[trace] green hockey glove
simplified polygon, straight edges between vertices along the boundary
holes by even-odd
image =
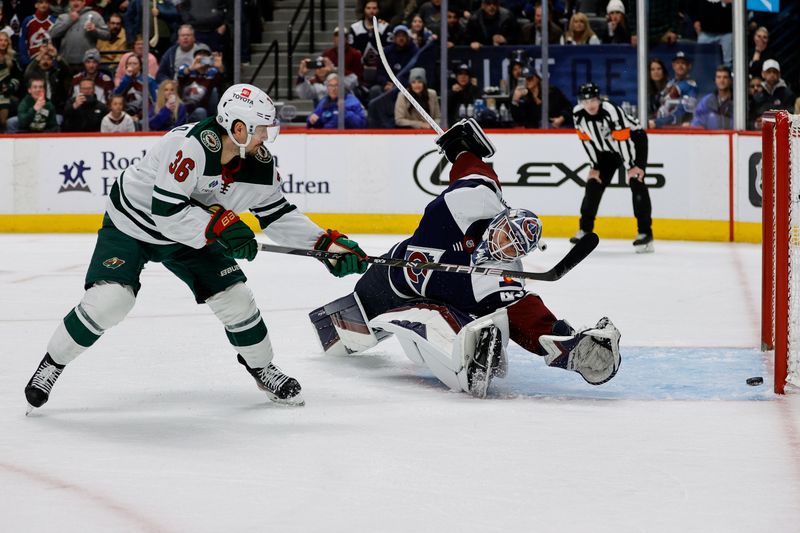
[[[335,230],[329,230],[320,237],[315,245],[314,249],[335,252],[343,252],[346,254],[340,259],[336,260],[326,259],[321,260],[332,274],[338,277],[343,277],[350,274],[365,272],[369,264],[364,260],[366,253],[359,247],[358,243],[350,239],[345,235]]]
[[[252,261],[258,252],[258,246],[253,231],[232,211],[218,208],[212,212],[212,216],[206,229],[205,235],[209,242],[215,241],[222,245],[225,249],[224,255],[231,258]]]

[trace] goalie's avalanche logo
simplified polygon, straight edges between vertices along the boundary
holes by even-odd
[[[58,173],[63,177],[62,184],[58,193],[73,192],[91,192],[84,176],[85,172],[92,169],[86,165],[83,159],[78,162],[74,162],[70,165],[62,164],[62,171]]]
[[[404,275],[409,286],[419,295],[424,297],[424,292],[431,276],[432,270],[410,267],[404,268]],[[405,253],[405,260],[408,261],[421,263],[438,262],[444,252],[443,250],[433,249],[422,249],[409,246]]]
[[[406,268],[407,277],[411,282],[415,289],[419,290],[428,272],[428,270],[409,267]],[[430,262],[432,259],[424,253],[419,251],[413,251],[408,254],[406,258],[407,261],[417,262],[421,263]]]

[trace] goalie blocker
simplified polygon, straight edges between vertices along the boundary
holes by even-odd
[[[477,123],[473,118],[461,119],[444,133],[436,139],[436,143],[449,162],[453,164],[460,153],[468,152],[473,154],[480,158],[488,158],[494,155],[496,150],[494,146]]]
[[[413,362],[427,366],[436,377],[451,389],[464,391],[481,398],[485,397],[492,379],[505,377],[507,370],[507,346],[510,335],[507,308],[499,309],[489,315],[474,319],[452,307],[428,300],[415,300],[407,305],[389,310],[368,321],[357,294],[352,293],[315,310],[309,315],[323,350],[329,355],[342,355],[364,352],[391,334],[396,336],[406,356]],[[539,341],[546,353],[544,358],[547,365],[577,372],[590,384],[597,385],[607,382],[617,373],[621,360],[619,349],[620,334],[608,318],[602,318],[594,328],[575,332],[566,321],[560,320],[554,325],[552,334],[539,336]]]

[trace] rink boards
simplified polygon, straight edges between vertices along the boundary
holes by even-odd
[[[285,196],[322,226],[355,233],[409,233],[413,230],[425,205],[447,186],[449,166],[435,150],[432,133],[382,131],[314,133],[284,131],[270,150],[276,156]],[[693,131],[672,133],[650,133],[647,179],[653,205],[654,233],[661,239],[759,242],[761,237],[760,136],[751,134]],[[0,186],[11,193],[0,196],[0,232],[88,232],[97,230],[109,191],[120,173],[137,162],[158,138],[157,133],[133,135],[68,135],[0,137]],[[545,233],[554,237],[574,234],[589,162],[575,134],[569,131],[550,132],[517,130],[489,132],[498,152],[491,162],[502,183],[508,204],[532,209],[544,219]],[[630,193],[620,172],[603,196],[596,230],[603,238],[630,238],[635,232]]]

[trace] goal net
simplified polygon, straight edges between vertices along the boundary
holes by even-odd
[[[762,221],[763,225],[762,270],[762,349],[775,351],[774,391],[782,394],[787,384],[800,387],[800,115],[792,115],[785,112],[775,112],[764,115],[762,131]]]

